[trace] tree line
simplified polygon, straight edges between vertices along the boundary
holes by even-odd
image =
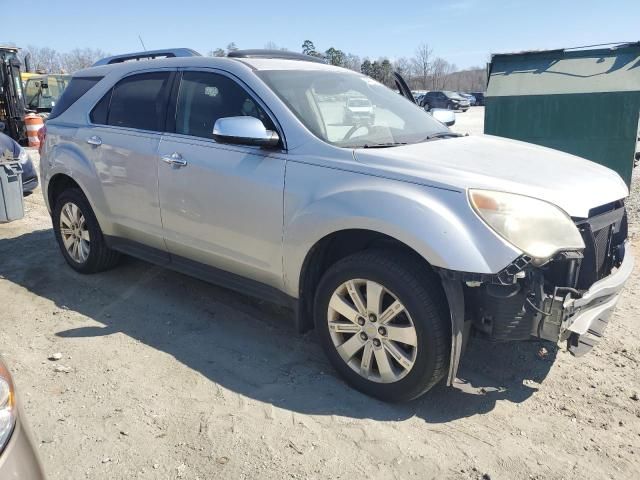
[[[97,60],[111,55],[99,49],[84,48],[84,49],[77,48],[65,53],[58,52],[54,49],[47,47],[39,47],[31,45],[21,49],[19,54],[24,68],[25,64],[25,59],[28,55],[30,67],[34,72],[53,73],[71,73],[92,66]]]
[[[391,60],[385,57],[374,58],[362,57],[331,46],[325,50],[319,50],[311,40],[305,40],[301,46],[301,53],[318,58],[329,64],[346,68],[365,74],[390,87],[395,88],[393,72],[402,74],[412,90],[431,90],[484,91],[486,86],[486,68],[474,68],[459,70],[456,65],[439,56],[434,55],[433,49],[426,43],[420,44],[415,50],[413,56],[409,57],[404,56]],[[48,47],[29,46],[21,50],[22,59],[29,53],[32,70],[50,73],[71,73],[90,66],[99,59],[111,55],[99,49],[78,48],[65,53],[60,53]],[[225,57],[230,51],[238,50],[236,43],[231,42],[224,48],[218,48],[208,51],[207,56]],[[276,50],[287,50],[269,41],[264,48]]]
[[[485,90],[487,81],[486,69],[478,67],[460,70],[454,64],[439,56],[434,55],[432,48],[426,43],[420,44],[416,49],[413,56],[409,57],[403,56],[393,60],[383,57],[373,59],[356,55],[331,46],[324,51],[317,49],[313,41],[305,40],[301,46],[301,53],[321,59],[329,64],[346,68],[365,74],[390,87],[395,88],[393,72],[399,72],[407,82],[412,90],[450,90],[468,92]],[[225,48],[218,48],[208,52],[208,56],[224,56],[230,51],[239,49],[233,41]],[[277,46],[274,42],[268,42],[264,48],[279,50],[288,50]]]

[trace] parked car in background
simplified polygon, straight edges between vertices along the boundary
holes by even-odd
[[[455,92],[460,96],[465,99],[469,100],[470,106],[475,106],[476,104],[476,97],[471,94],[460,92]]]
[[[32,161],[26,149],[21,146],[11,138],[2,132],[4,126],[0,121],[0,157],[7,157],[19,160],[23,169],[22,176],[23,192],[26,196],[33,192],[38,185],[38,177]]]
[[[425,90],[412,90],[411,93],[416,103],[416,104],[420,105],[421,99],[423,98],[427,91]]]
[[[436,108],[440,108],[452,110],[460,110],[464,112],[469,109],[470,105],[469,100],[462,97],[455,92],[447,91],[431,91],[426,93],[422,100],[421,106],[427,111]]]
[[[98,66],[77,72],[45,125],[41,166],[42,189],[60,251],[71,269],[87,274],[114,268],[123,252],[292,308],[299,332],[317,328],[320,342],[333,367],[355,388],[383,400],[398,401],[418,397],[444,378],[452,385],[469,331],[493,341],[566,340],[570,352],[581,355],[597,341],[633,268],[633,251],[628,247],[625,199],[630,192],[613,170],[565,153],[498,137],[457,135],[416,105],[369,77],[293,52],[234,51],[226,58],[193,56],[176,49],[173,58],[129,62],[158,52],[141,52],[100,61]],[[373,124],[342,123],[345,97],[365,97],[376,111]],[[454,95],[443,93],[453,107]]]
[[[474,92],[471,94],[475,97],[476,101],[476,106],[485,106],[485,96],[484,92]]]
[[[45,477],[37,454],[30,437],[26,423],[18,405],[16,391],[11,375],[0,357],[0,480],[44,480]]]
[[[371,103],[367,97],[349,97],[346,103],[344,115],[344,122],[349,125],[360,124],[373,124],[375,121],[375,108]]]

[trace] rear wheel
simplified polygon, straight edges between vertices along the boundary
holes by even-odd
[[[84,194],[79,189],[70,189],[64,191],[56,200],[53,215],[53,224],[55,235],[63,255],[68,264],[77,271],[81,273],[93,273],[113,268],[119,259],[119,254],[107,247],[103,235],[96,218]]]
[[[369,395],[388,401],[406,401],[417,397],[429,390],[446,374],[449,359],[450,341],[448,316],[443,292],[437,277],[412,257],[391,251],[371,250],[352,255],[333,265],[324,275],[317,291],[315,305],[315,323],[324,349],[331,363],[352,386]]]

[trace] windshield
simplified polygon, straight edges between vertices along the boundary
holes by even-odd
[[[413,103],[372,79],[357,73],[329,71],[303,71],[279,70],[256,72],[314,135],[331,144],[341,147],[354,148],[368,146],[389,146],[422,142],[435,133],[448,132],[447,128]],[[369,107],[363,111],[353,111],[357,107]]]

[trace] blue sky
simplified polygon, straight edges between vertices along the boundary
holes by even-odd
[[[56,0],[28,0],[28,8],[15,0],[0,0],[4,12],[21,9],[14,20],[35,19],[34,29],[14,22],[13,28],[0,31],[0,43],[12,42],[19,46],[48,46],[60,51],[67,51],[77,47],[99,48],[113,54],[141,50],[138,35],[142,37],[148,49],[184,46],[196,49],[202,53],[233,41],[241,48],[262,48],[269,41],[297,52],[305,39],[311,39],[318,49],[325,50],[331,46],[363,56],[395,58],[401,56],[412,56],[418,44],[426,41],[438,55],[461,67],[483,65],[491,52],[554,48],[609,42],[640,40],[640,0],[554,0],[506,0],[459,0],[386,2],[333,1],[277,1],[271,2],[244,0],[234,1],[176,0]]]

